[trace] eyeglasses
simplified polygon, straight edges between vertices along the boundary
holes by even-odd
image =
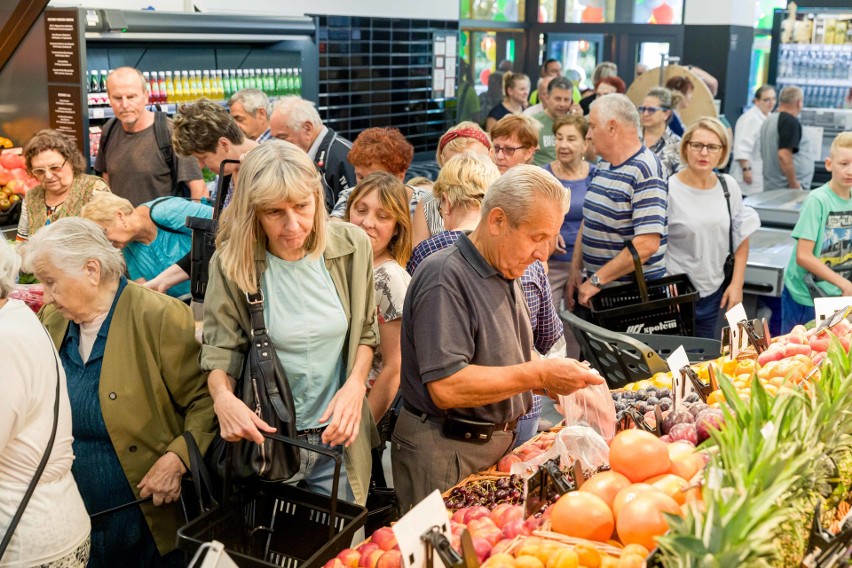
[[[668,107],[646,106],[640,106],[636,108],[640,114],[647,113],[653,114],[659,111],[664,111],[670,109]]]
[[[35,168],[31,170],[32,175],[38,178],[42,178],[46,175],[48,171],[54,175],[58,175],[62,170],[67,161],[67,157],[61,165],[55,166],[57,165],[49,166],[46,168]]]
[[[514,147],[508,146],[504,146],[493,145],[494,151],[496,156],[497,155],[502,152],[508,157],[512,157],[517,150],[528,148],[525,146]]]
[[[698,142],[688,142],[687,145],[690,149],[700,154],[705,149],[711,154],[716,154],[720,153],[724,146],[717,144],[705,144]]]

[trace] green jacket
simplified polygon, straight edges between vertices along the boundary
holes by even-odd
[[[115,451],[134,494],[139,498],[138,484],[158,459],[168,451],[176,453],[188,468],[190,462],[182,432],[191,431],[203,453],[213,439],[216,428],[212,401],[206,386],[206,376],[196,363],[200,347],[195,337],[194,321],[189,307],[177,300],[129,282],[117,302],[107,338],[99,385],[99,396],[102,415]],[[155,507],[149,502],[141,507],[161,555],[175,549],[177,529],[185,523],[179,503]],[[52,305],[46,305],[39,315],[59,350],[69,324]]]
[[[329,222],[324,260],[338,294],[349,325],[343,353],[348,377],[352,370],[358,345],[377,346],[379,340],[372,265],[372,248],[368,237],[362,230],[348,223]],[[200,366],[208,372],[218,368],[237,380],[242,376],[245,354],[248,348],[249,315],[245,295],[236,284],[226,278],[217,252],[211,260],[204,307],[204,327]],[[362,416],[358,438],[344,452],[344,464],[356,501],[362,505],[366,502],[371,472],[371,448],[378,444],[378,436],[373,418],[365,397],[362,408]],[[254,254],[259,278],[266,268],[266,251],[263,245],[258,245]]]

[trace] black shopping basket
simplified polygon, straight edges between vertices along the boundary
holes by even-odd
[[[178,530],[178,549],[193,555],[203,544],[215,540],[224,544],[226,553],[241,567],[318,568],[350,545],[356,531],[364,525],[368,511],[362,506],[338,500],[336,495],[341,464],[340,456],[331,450],[282,436],[263,434],[275,440],[291,444],[332,457],[335,461],[334,482],[331,497],[313,493],[289,484],[257,481],[247,485],[224,502],[221,506],[202,515]]]
[[[215,250],[215,240],[218,227],[218,221],[232,175],[224,175],[225,166],[229,164],[241,164],[240,160],[226,160],[221,161],[213,214],[211,219],[199,217],[187,217],[184,225],[192,231],[192,241],[190,253],[190,290],[192,299],[198,302],[203,302],[208,280],[208,269],[210,261]]]
[[[686,274],[668,276],[648,282],[645,279],[641,264],[641,260],[631,240],[624,242],[633,257],[635,269],[636,282],[603,289],[591,299],[591,311],[596,324],[611,331],[635,333],[692,336],[694,332],[695,303],[700,296]]]

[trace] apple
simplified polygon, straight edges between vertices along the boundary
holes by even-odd
[[[477,537],[473,537],[472,540],[474,549],[478,558],[480,563],[486,559],[490,553],[493,547],[490,542],[482,538]]]
[[[523,520],[512,520],[504,525],[502,529],[502,537],[505,539],[511,539],[515,538],[518,534],[531,534],[531,531],[525,533],[525,525]]]
[[[482,517],[471,520],[467,525],[467,527],[472,536],[476,536],[477,533],[486,531],[488,530],[497,529],[497,525],[492,521],[490,517]]]
[[[374,532],[371,537],[371,542],[375,542],[381,550],[388,551],[394,548],[397,544],[397,539],[390,527],[381,527]]]
[[[451,517],[451,521],[460,524],[464,524],[464,518],[469,508],[462,508],[457,510],[453,513]]]
[[[473,506],[475,507],[470,507],[464,516],[463,524],[469,524],[471,520],[487,517],[490,519],[490,511],[487,507],[481,506]]]
[[[369,566],[368,561],[370,554],[376,550],[380,550],[377,544],[372,542],[367,542],[359,546],[357,550],[360,554],[359,567],[362,568]]]
[[[510,473],[512,464],[516,463],[520,463],[524,461],[519,455],[513,454],[508,454],[499,460],[497,468],[499,472]]]
[[[378,563],[380,559],[387,552],[380,549],[375,549],[368,555],[366,563],[364,568],[377,568]]]
[[[524,510],[523,506],[519,505],[510,505],[509,509],[504,513],[502,517],[503,525],[516,520],[524,521]]]
[[[502,528],[504,523],[503,518],[504,513],[509,509],[512,505],[508,503],[499,503],[491,510],[490,517],[497,527]]]
[[[402,568],[402,556],[400,551],[396,550],[387,550],[379,559],[376,568]]]
[[[361,555],[359,551],[350,548],[346,548],[338,554],[336,558],[340,559],[343,564],[346,568],[358,568],[359,566]]]

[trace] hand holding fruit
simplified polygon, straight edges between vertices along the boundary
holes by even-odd
[[[541,378],[542,389],[552,398],[558,395],[567,395],[584,388],[588,386],[604,384],[604,380],[598,372],[585,364],[569,358],[555,358],[541,360],[542,369]]]

